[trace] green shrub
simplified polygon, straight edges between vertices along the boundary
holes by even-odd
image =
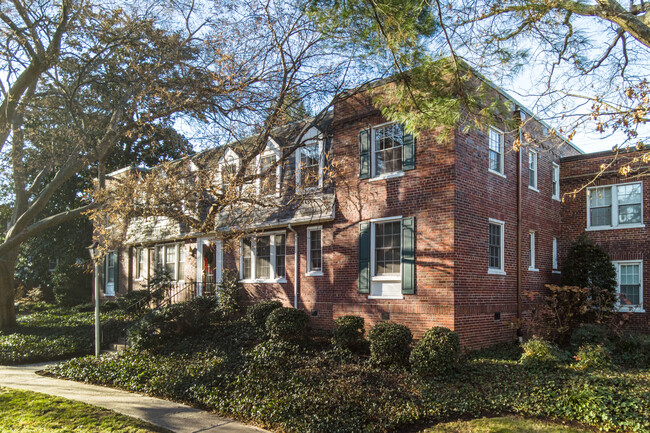
[[[175,339],[181,339],[202,332],[223,317],[217,308],[217,300],[213,297],[199,297],[190,301],[179,303],[153,310],[144,315],[136,324],[129,329],[129,340],[134,348],[157,351]]]
[[[265,329],[267,319],[270,313],[276,309],[282,308],[282,303],[278,301],[261,301],[249,307],[246,312],[246,316],[249,321],[257,327],[263,330]]]
[[[247,368],[260,372],[268,372],[269,370],[278,371],[284,370],[292,367],[299,359],[299,347],[286,340],[268,340],[257,345],[246,354],[247,364]]]
[[[553,344],[545,340],[535,337],[533,337],[522,345],[523,352],[520,359],[520,363],[525,367],[529,369],[550,369],[556,367],[559,363],[561,359],[559,349]]]
[[[114,303],[116,309],[120,309],[129,314],[136,315],[143,315],[149,308],[151,303],[154,298],[149,290],[138,290],[136,291],[132,291],[118,298]],[[104,308],[114,308],[110,305],[105,305]]]
[[[579,349],[575,357],[576,361],[575,367],[579,370],[593,371],[594,370],[603,370],[611,368],[611,354],[609,350],[601,344],[597,345],[588,344],[579,348]]]
[[[240,290],[241,286],[239,282],[238,274],[234,271],[230,270],[225,270],[223,273],[222,279],[218,286],[218,289],[216,294],[217,302],[217,307],[225,317],[230,317],[240,309]]]
[[[642,335],[632,332],[625,332],[616,336],[612,339],[614,348],[613,353],[613,357],[616,362],[628,366],[636,368],[646,368],[650,367],[650,337],[646,335]]]
[[[333,332],[332,343],[336,346],[342,348],[351,349],[358,346],[363,340],[365,331],[364,326],[364,319],[361,317],[348,315],[340,317],[335,320],[336,327]]]
[[[89,302],[91,298],[90,274],[81,266],[76,264],[58,264],[52,275],[53,293],[57,304],[64,306],[72,306],[83,303]]]
[[[563,265],[562,272],[562,284],[566,286],[585,287],[589,288],[588,301],[585,305],[586,308],[577,312],[581,323],[589,322],[606,323],[612,315],[617,300],[616,293],[617,282],[616,271],[606,251],[600,246],[594,243],[584,232],[572,244]]]
[[[409,356],[409,347],[412,341],[412,335],[410,329],[404,325],[388,321],[379,323],[369,330],[368,340],[370,341],[371,362],[381,365],[390,366],[403,366],[407,365]]]
[[[444,327],[435,327],[426,331],[422,338],[416,344],[409,358],[411,367],[414,372],[422,376],[435,376],[444,374],[456,368],[459,362],[460,348],[460,340],[458,334]]]
[[[587,345],[599,345],[608,343],[608,330],[605,326],[594,324],[583,324],[572,333],[570,340],[571,345],[576,348],[578,348]]]
[[[291,340],[295,340],[304,337],[308,327],[309,321],[309,317],[305,311],[289,307],[281,307],[273,310],[268,316],[266,323],[266,330],[271,337],[276,339]]]

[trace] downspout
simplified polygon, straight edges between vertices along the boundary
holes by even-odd
[[[296,230],[292,228],[291,224],[288,224],[288,228],[294,235],[294,308],[298,309],[298,290],[299,278],[298,280],[299,274],[299,261],[298,238],[298,234]]]
[[[518,125],[519,143],[517,173],[517,291],[517,336],[520,343],[523,341],[522,320],[522,185],[522,163],[523,141],[523,135],[522,131],[523,127],[523,123],[521,117],[521,110],[519,107],[519,121]]]

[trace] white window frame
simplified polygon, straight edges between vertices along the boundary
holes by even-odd
[[[587,210],[586,218],[587,222],[587,226],[586,231],[614,230],[615,229],[644,228],[645,226],[643,213],[644,209],[643,194],[643,182],[627,182],[625,183],[621,183],[608,185],[596,186],[587,188],[586,206]],[[619,224],[618,205],[618,186],[627,185],[631,185],[633,184],[637,184],[641,185],[641,222],[633,224]],[[592,226],[591,223],[590,200],[591,191],[600,188],[612,188],[611,217],[612,225],[606,226]]]
[[[538,160],[539,155],[537,151],[530,149],[528,155],[529,155],[528,164],[529,169],[528,171],[529,175],[529,179],[528,188],[536,192],[539,192],[539,182],[538,184],[539,178],[538,174],[539,168],[539,158]],[[531,176],[533,176],[532,179],[534,179],[534,185],[530,185]],[[533,159],[533,169],[531,169],[531,156]]]
[[[295,165],[296,169],[295,171],[296,189],[300,192],[322,189],[323,185],[323,175],[325,159],[324,150],[325,139],[319,131],[313,128],[304,137],[302,146],[295,153]],[[319,163],[318,186],[304,188],[302,185],[302,180],[301,158],[303,147],[316,145],[318,145],[319,157]]]
[[[554,200],[561,201],[560,194],[560,165],[554,162],[552,164],[552,188],[554,184],[556,187],[555,194],[552,194],[552,197]]]
[[[307,255],[306,276],[323,276],[323,235],[322,226],[313,226],[307,228]],[[311,246],[312,236],[315,231],[320,231],[321,259],[320,270],[311,271]]]
[[[276,179],[275,191],[269,193],[264,196],[270,197],[274,195],[280,197],[280,184],[281,168],[280,159],[281,161],[280,146],[271,137],[267,146],[264,152],[256,157],[257,170],[256,173],[258,177],[256,181],[256,190],[258,195],[262,195],[262,178],[261,174],[262,166],[262,158],[273,155],[276,159],[276,165],[275,169]]]
[[[226,165],[234,164],[236,166],[236,170],[239,170],[241,162],[239,156],[230,148],[226,150],[219,163],[217,172],[218,184],[221,190],[223,191],[225,186],[223,183],[223,171]]]
[[[239,275],[241,283],[287,283],[286,276],[282,277],[276,277],[276,250],[275,235],[285,235],[285,275],[286,273],[286,231],[274,231],[272,232],[265,232],[252,236],[247,237],[251,242],[251,278],[247,279],[244,279],[243,274],[243,238],[240,242]],[[256,279],[257,239],[263,237],[270,237],[270,270],[268,279],[262,278]]]
[[[539,272],[539,270],[536,266],[536,230],[529,230],[529,265],[528,270],[534,272]]]
[[[370,222],[371,235],[370,250],[370,258],[371,290],[368,299],[405,299],[401,291],[402,283],[402,265],[400,262],[400,270],[399,274],[393,275],[388,275],[376,276],[376,254],[375,250],[376,242],[376,225],[379,224],[391,222],[400,222],[400,258],[402,254],[401,229],[403,216],[399,216],[371,219]],[[400,287],[400,294],[395,296],[379,295],[372,295],[372,287],[373,283],[399,283]]]
[[[559,269],[558,258],[558,239],[557,237],[553,237],[552,242],[552,273],[559,274],[561,273]]]
[[[145,247],[135,247],[135,281],[140,281],[144,279],[144,257]],[[140,259],[143,259],[141,264]]]
[[[166,244],[162,244],[156,245],[155,250],[155,255],[154,262],[157,267],[159,259],[162,267],[166,267],[167,248],[175,248],[174,270],[172,277],[173,281],[180,283],[184,283],[184,278],[181,280],[178,279],[179,275],[179,269],[182,264],[183,267],[185,264],[185,260],[181,265],[180,259],[180,249],[184,247],[184,243],[170,243]],[[159,257],[163,257],[160,261]]]
[[[505,222],[497,219],[489,218],[488,221],[488,269],[487,273],[494,275],[506,275],[505,266]],[[494,268],[489,266],[489,224],[497,225],[501,227],[500,246],[500,268]]]
[[[492,173],[501,177],[506,178],[505,169],[505,139],[503,131],[493,126],[490,126],[488,132],[488,172]],[[490,143],[490,133],[493,131],[499,135],[499,147],[500,145],[499,159],[501,171],[497,171],[490,168],[489,163],[489,154],[491,150],[489,145]]]
[[[613,261],[612,263],[615,267],[617,275],[617,288],[616,286],[617,300],[616,307],[620,312],[624,312],[645,313],[643,302],[643,260],[622,260],[620,261]],[[640,285],[639,290],[640,305],[625,305],[620,303],[620,295],[621,297],[620,288],[621,282],[620,265],[639,265],[639,281]]]
[[[404,170],[400,170],[379,175],[377,175],[376,170],[376,130],[389,126],[399,123],[397,122],[386,122],[381,124],[372,126],[371,131],[371,156],[370,160],[371,166],[371,177],[369,181],[386,179],[400,177],[404,176]],[[403,142],[402,144],[402,153],[403,151]]]

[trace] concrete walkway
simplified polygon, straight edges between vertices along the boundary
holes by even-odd
[[[174,402],[119,390],[71,381],[44,377],[34,373],[56,363],[42,363],[19,366],[0,366],[0,386],[38,392],[75,400],[109,409],[179,433],[258,433],[266,431],[217,416],[213,414]]]

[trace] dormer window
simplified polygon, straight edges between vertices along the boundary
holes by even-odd
[[[221,183],[221,187],[225,188],[233,182],[236,175],[238,171],[240,162],[239,157],[235,152],[230,149],[227,149],[219,165],[219,180]]]
[[[324,159],[324,143],[323,139],[319,137],[319,133],[317,129],[313,129],[305,135],[305,144],[296,151],[296,184],[299,189],[310,189],[322,187]]]

